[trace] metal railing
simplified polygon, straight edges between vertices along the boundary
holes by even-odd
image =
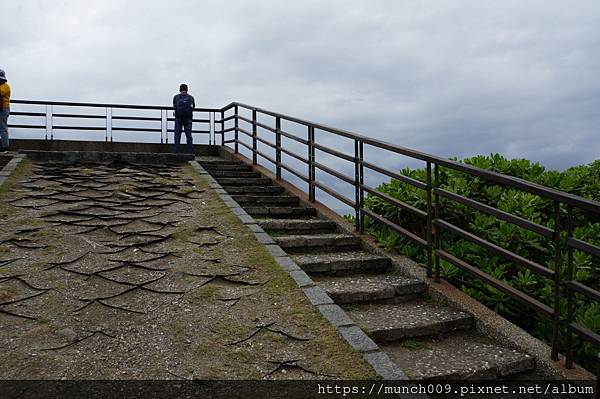
[[[10,120],[25,118],[26,123],[9,123],[9,128],[15,129],[40,130],[45,131],[44,136],[45,140],[53,140],[55,131],[98,132],[105,132],[105,141],[112,142],[114,137],[113,132],[146,133],[153,133],[160,134],[160,143],[169,143],[169,134],[174,132],[173,124],[175,119],[172,115],[173,108],[166,106],[88,103],[45,101],[11,100],[11,103],[27,110],[12,110]],[[215,143],[215,137],[218,133],[217,126],[221,121],[216,120],[215,116],[220,114],[221,109],[205,108],[195,108],[193,135],[202,135],[207,136],[209,145]],[[57,119],[71,121],[66,124],[56,124]],[[131,115],[135,111],[151,115]],[[104,110],[100,113],[91,112],[98,109]],[[61,110],[56,113],[56,107]],[[38,109],[43,106],[43,111]]]
[[[217,144],[217,136],[221,136],[219,145],[232,145],[236,154],[242,149],[249,151],[253,164],[258,164],[259,156],[273,164],[277,179],[281,179],[283,170],[307,184],[308,199],[315,202],[317,189],[354,209],[356,230],[365,231],[365,217],[372,219],[405,237],[425,249],[427,276],[440,282],[440,259],[445,261],[479,279],[533,310],[548,317],[552,323],[552,359],[558,360],[560,327],[566,328],[566,366],[573,367],[573,333],[594,345],[600,346],[600,336],[574,320],[575,294],[582,295],[592,301],[600,302],[600,291],[578,282],[574,276],[574,251],[580,251],[595,257],[600,257],[600,247],[588,243],[574,237],[573,212],[578,210],[600,215],[600,203],[546,187],[514,177],[493,172],[335,128],[240,103],[234,102],[222,108],[195,108],[196,112],[207,116],[203,119],[193,119],[196,124],[201,124],[205,128],[192,133],[208,135],[208,144]],[[45,130],[45,139],[53,140],[55,130],[93,131],[105,132],[105,141],[113,141],[113,131],[160,133],[160,142],[168,143],[168,134],[174,131],[168,125],[175,120],[169,117],[172,107],[164,106],[153,106],[13,100],[13,104],[45,108],[45,112],[13,111],[11,116],[44,119],[44,124],[9,124],[11,128]],[[552,268],[521,256],[457,226],[442,218],[443,205],[441,199],[449,200],[540,235],[554,243],[554,253],[548,264],[555,264]],[[552,228],[543,225],[442,188],[440,182],[440,168],[448,168],[496,184],[513,188],[552,201],[554,211]],[[494,277],[445,250],[441,232],[450,233],[480,246],[494,254],[551,281],[554,288],[552,306],[548,305]],[[366,172],[375,172],[409,185],[426,192],[426,210],[422,210],[376,189],[365,182]],[[423,220],[426,227],[425,234],[421,236],[365,207],[365,192]],[[377,151],[379,156],[402,156],[425,163],[426,179],[422,181],[386,169],[376,160],[366,160],[366,148]],[[317,170],[334,177],[351,188],[354,198],[349,198],[317,178]],[[351,153],[328,147],[317,136],[326,133],[336,138],[350,140],[354,148]],[[350,162],[353,167],[353,175],[347,175],[317,159],[317,151],[335,159]],[[54,118],[89,120],[104,120],[104,126],[74,125],[54,125]],[[54,112],[54,107],[77,109],[104,108],[104,114]],[[143,110],[158,113],[154,116],[114,115],[114,110]],[[282,121],[305,131],[303,137],[282,128]],[[284,145],[282,139],[289,140],[304,150],[306,156],[293,152],[291,146]],[[302,164],[306,171],[299,170],[284,161],[282,155]],[[567,274],[561,279],[561,257],[567,252]],[[151,128],[134,124],[148,122],[161,125]],[[133,122],[132,126],[114,125],[113,121]],[[561,315],[560,309],[566,300],[567,315]],[[259,121],[259,117],[272,119],[272,125]],[[274,151],[273,156],[260,149],[259,145]],[[260,136],[259,130],[270,135],[271,140]],[[566,293],[561,293],[561,287],[565,287]],[[242,110],[250,115],[242,115]]]
[[[396,232],[425,249],[427,256],[426,267],[428,277],[440,282],[440,259],[445,261],[488,284],[529,308],[549,318],[552,323],[551,358],[558,361],[559,349],[559,330],[566,327],[566,365],[570,368],[573,363],[573,333],[599,347],[600,336],[574,321],[575,294],[580,294],[591,300],[600,302],[600,292],[575,280],[573,273],[573,250],[581,251],[600,258],[600,247],[596,246],[573,237],[572,213],[574,209],[600,215],[600,203],[546,187],[514,177],[493,172],[342,130],[240,103],[234,102],[221,109],[221,145],[232,145],[236,153],[244,148],[251,152],[252,163],[257,164],[260,157],[270,162],[274,167],[277,178],[281,179],[282,169],[306,183],[309,200],[314,202],[317,189],[338,200],[354,209],[356,230],[365,231],[365,216]],[[555,252],[547,265],[555,264],[552,268],[521,256],[459,227],[442,218],[442,198],[452,201],[538,234],[553,242]],[[492,183],[517,189],[552,201],[554,210],[554,226],[550,228],[440,187],[440,170],[442,166]],[[479,245],[492,253],[551,281],[554,289],[552,305],[548,305],[488,274],[445,250],[441,235],[445,231]],[[426,212],[365,184],[366,171],[373,171],[426,191]],[[399,209],[421,218],[426,225],[426,235],[420,236],[365,207],[365,193],[379,198]],[[425,162],[426,182],[388,170],[365,158],[365,147],[377,150],[381,156],[398,155]],[[346,153],[327,146],[317,140],[317,132],[354,141],[354,153]],[[349,198],[316,178],[317,169],[353,187],[354,198]],[[317,159],[316,150],[340,160],[351,162],[354,166],[354,176],[346,175]],[[561,280],[560,264],[563,252],[561,235],[567,235],[566,246],[568,269],[566,280]],[[304,137],[282,129],[282,121],[306,130]],[[301,155],[282,144],[282,137],[304,148],[306,156]],[[305,171],[299,170],[282,161],[283,154],[305,165]],[[560,307],[567,300],[567,314],[561,316]],[[259,122],[258,117],[272,118],[273,124]],[[258,135],[258,130],[270,133],[271,140]],[[565,207],[568,216],[566,222],[560,216]],[[264,147],[275,151],[272,155],[257,147]],[[566,295],[561,295],[561,286],[566,288]],[[242,111],[251,114],[243,117]]]

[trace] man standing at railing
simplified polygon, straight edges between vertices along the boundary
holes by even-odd
[[[185,131],[187,147],[187,153],[193,153],[192,125],[193,115],[193,110],[195,107],[194,97],[188,94],[188,88],[187,84],[180,84],[180,94],[173,97],[173,104],[175,120],[174,131],[174,152],[178,154],[179,150],[182,130],[182,126]]]
[[[10,87],[7,82],[5,71],[0,69],[0,152],[7,151],[9,146],[8,125],[8,119],[10,112],[10,101],[11,91]]]

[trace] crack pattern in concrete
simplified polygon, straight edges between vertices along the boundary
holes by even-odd
[[[185,378],[310,378],[329,378],[337,376],[306,359],[318,357],[305,347],[316,342],[306,327],[280,316],[265,304],[263,290],[273,277],[254,268],[242,254],[225,250],[239,235],[214,219],[197,220],[193,217],[205,204],[206,194],[189,171],[185,173],[177,166],[149,166],[125,164],[89,164],[33,163],[30,172],[22,178],[7,197],[5,207],[17,209],[16,215],[0,232],[0,345],[3,349],[0,372],[3,378]],[[273,362],[274,355],[284,360]]]

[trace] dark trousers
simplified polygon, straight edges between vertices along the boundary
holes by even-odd
[[[182,129],[183,128],[185,132],[187,147],[187,153],[193,153],[192,123],[192,118],[179,118],[175,117],[174,134],[174,152],[179,153],[180,149],[180,145]]]
[[[10,114],[10,109],[8,108],[4,109],[0,108],[0,150],[8,149],[9,145],[8,126],[8,118]]]

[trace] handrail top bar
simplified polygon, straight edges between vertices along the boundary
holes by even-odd
[[[140,109],[149,109],[172,110],[173,107],[161,105],[162,106],[144,105],[122,104],[114,104],[75,102],[48,101],[28,100],[20,100],[11,100],[11,103],[19,104],[40,105],[74,106],[84,107],[111,108]],[[194,111],[201,112],[221,112],[221,108],[194,108]]]
[[[388,142],[368,137],[348,131],[331,127],[325,125],[304,120],[287,115],[270,111],[242,103],[237,102],[233,102],[222,108],[221,111],[225,111],[234,106],[242,107],[254,111],[307,126],[311,126],[317,129],[327,131],[348,138],[358,140],[366,144],[371,145],[407,156],[454,169],[459,171],[468,173],[500,183],[524,190],[533,194],[545,196],[550,199],[591,211],[600,213],[600,202],[594,201],[547,187],[515,177],[490,171],[473,166],[426,153],[414,150]]]

